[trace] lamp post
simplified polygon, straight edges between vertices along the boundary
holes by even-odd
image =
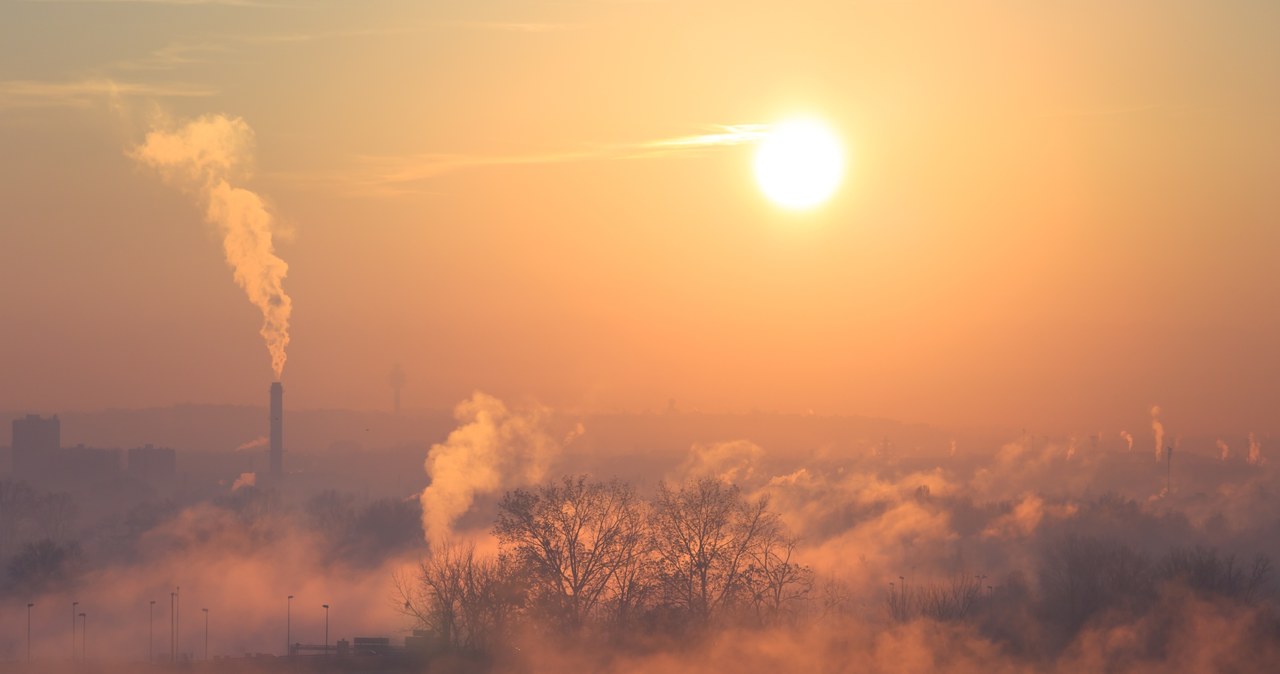
[[[71,653],[73,663],[75,660],[75,646],[77,611],[76,611],[79,601],[72,601],[72,615],[73,619],[72,624],[73,628],[72,633],[72,646]]]
[[[154,607],[157,601],[153,600],[149,600],[149,645],[148,662],[154,662]]]
[[[329,604],[323,604],[322,606],[325,610],[325,656],[329,655],[328,647],[329,639]]]
[[[292,643],[291,638],[291,600],[295,597],[292,595],[287,595],[287,611],[286,634],[286,656],[291,656],[292,652],[291,647]]]
[[[31,610],[35,604],[29,602],[27,605],[27,648],[26,659],[29,664],[31,660]]]
[[[209,660],[208,651],[209,617],[209,612],[208,608],[201,608],[202,612],[204,613],[205,621],[205,634],[204,657],[205,661]]]
[[[81,656],[82,661],[87,662],[87,618],[86,613],[82,612],[78,614],[81,619],[81,643],[82,647]]]

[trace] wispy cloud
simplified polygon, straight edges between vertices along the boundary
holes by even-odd
[[[540,165],[580,162],[637,159],[696,153],[757,142],[768,132],[768,125],[762,124],[718,125],[707,133],[554,152],[491,155],[432,153],[396,156],[360,156],[347,169],[323,173],[275,173],[268,177],[306,187],[321,188],[354,197],[387,197],[431,193],[426,187],[431,178],[455,172],[501,166]]]
[[[109,79],[87,79],[74,81],[0,80],[0,109],[52,107],[88,107],[102,101],[127,97],[167,98],[182,97],[206,97],[216,94],[214,89],[182,84],[169,84],[132,82]]]
[[[299,32],[228,35],[209,35],[186,41],[174,41],[143,55],[120,60],[104,65],[101,70],[114,71],[174,70],[191,64],[204,64],[227,59],[247,47],[301,44],[321,41],[422,33],[430,30],[451,29],[527,33],[546,33],[573,29],[574,25],[568,24],[513,22],[450,21],[446,22],[434,22],[424,26],[406,26]],[[57,2],[69,2],[75,0],[47,0]],[[125,0],[87,0],[101,2]]]
[[[230,51],[226,45],[211,43],[186,43],[174,42],[153,50],[145,55],[124,59],[107,64],[102,70],[141,71],[164,71],[173,70],[184,66],[212,62],[211,55]]]
[[[537,22],[501,21],[440,21],[430,24],[434,27],[448,28],[453,27],[465,29],[498,31],[503,32],[534,33],[544,33],[570,30],[577,27],[573,24]]]
[[[289,2],[282,0],[269,1],[261,0],[21,0],[26,3],[36,4],[142,4],[184,6],[215,5],[220,6],[247,7],[276,7],[280,8],[305,7],[311,3],[299,2]]]

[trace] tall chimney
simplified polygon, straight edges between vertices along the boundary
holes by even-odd
[[[270,446],[269,451],[270,473],[273,478],[281,478],[283,474],[283,388],[281,382],[276,381],[271,384],[270,395]]]

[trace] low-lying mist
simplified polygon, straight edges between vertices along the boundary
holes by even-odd
[[[292,642],[322,643],[325,602],[330,605],[330,639],[418,634],[418,659],[405,667],[422,671],[609,671],[1151,672],[1266,671],[1280,660],[1280,621],[1272,561],[1280,552],[1276,473],[1257,437],[1230,452],[1224,439],[1199,452],[1180,448],[1154,462],[1150,446],[1124,432],[1049,439],[1027,435],[985,446],[961,446],[940,433],[933,447],[899,448],[890,438],[866,436],[835,443],[804,444],[750,431],[731,436],[718,419],[714,432],[672,451],[633,444],[626,434],[536,406],[521,407],[479,394],[458,406],[455,431],[422,451],[429,484],[421,493],[376,500],[342,488],[299,494],[264,484],[243,485],[200,503],[153,503],[105,524],[76,509],[75,498],[11,482],[0,483],[0,551],[8,609],[0,620],[0,659],[19,660],[25,651],[25,601],[36,603],[32,650],[38,660],[70,662],[72,601],[85,613],[88,658],[121,662],[147,659],[149,600],[155,600],[155,653],[169,652],[169,593],[181,585],[181,652],[203,656],[203,611],[209,608],[212,654],[283,653],[287,594],[292,594]],[[223,664],[248,670],[270,664],[239,659]]]

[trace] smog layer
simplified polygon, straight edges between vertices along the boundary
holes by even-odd
[[[1242,671],[1258,671],[1280,654],[1273,568],[1277,545],[1276,475],[1257,437],[1252,451],[1224,455],[1215,439],[1155,461],[1120,432],[1056,438],[1026,435],[977,447],[937,429],[854,419],[680,414],[582,417],[478,394],[458,405],[452,424],[427,445],[425,419],[413,420],[401,449],[336,445],[302,460],[317,474],[280,485],[230,479],[192,491],[118,478],[48,490],[13,480],[2,482],[4,594],[12,604],[35,603],[32,651],[45,663],[70,665],[72,601],[86,614],[75,642],[104,666],[169,656],[171,592],[180,593],[178,654],[203,657],[203,608],[209,609],[212,651],[243,671],[274,666],[249,654],[284,654],[286,616],[293,643],[322,644],[326,603],[331,606],[329,640],[420,635],[416,660],[386,662],[423,671],[792,671]],[[9,611],[0,625],[0,649],[14,660],[25,651],[25,615]],[[386,490],[385,476],[416,467],[420,486]],[[233,458],[262,453],[259,445],[213,453]]]

